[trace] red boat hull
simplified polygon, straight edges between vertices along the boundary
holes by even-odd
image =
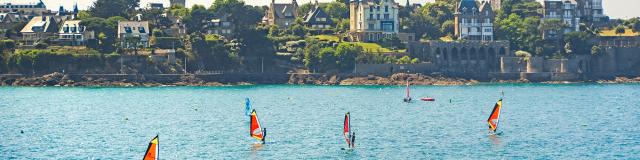
[[[435,101],[435,99],[433,98],[423,98],[420,100],[425,101]]]

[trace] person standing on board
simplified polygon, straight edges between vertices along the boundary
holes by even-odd
[[[355,141],[356,135],[355,137],[355,132],[353,132],[351,138],[351,148],[355,148]]]
[[[265,143],[266,139],[265,141],[267,133],[266,128],[263,128],[263,135],[262,140],[262,144],[266,144]]]

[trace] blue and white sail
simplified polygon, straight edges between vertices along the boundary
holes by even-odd
[[[250,100],[251,99],[247,98],[245,100],[245,113],[247,116],[251,116],[252,107],[251,106]]]

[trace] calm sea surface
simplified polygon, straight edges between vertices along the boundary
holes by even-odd
[[[459,159],[640,159],[640,85],[600,85],[596,84],[562,85],[519,84],[515,85],[487,85],[442,87],[434,86],[416,86],[411,90],[414,97],[435,97],[437,102],[403,103],[404,86],[305,86],[269,85],[225,87],[96,88],[81,88],[47,87],[39,88],[17,87],[0,88],[0,159],[141,159],[151,139],[158,133],[160,138],[160,158],[165,159],[412,159],[416,158]],[[244,100],[250,97],[263,126],[268,129],[267,144],[261,147],[249,136],[248,119],[244,114]],[[486,120],[494,104],[501,97],[500,90],[506,92],[499,130],[504,133],[499,136],[488,136]],[[346,112],[351,112],[353,129],[356,133],[356,149],[352,151],[341,151],[346,145],[341,134],[343,117]]]

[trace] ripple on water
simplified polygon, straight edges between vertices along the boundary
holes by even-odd
[[[170,159],[396,159],[430,158],[441,159],[631,159],[640,157],[639,112],[638,85],[517,85],[440,86],[414,86],[411,93],[416,98],[424,96],[434,97],[439,101],[403,103],[404,86],[289,86],[285,85],[220,87],[103,88],[52,88],[0,87],[0,159],[134,159],[142,156],[151,138],[157,134],[160,138],[161,156]],[[248,137],[248,118],[244,115],[244,100],[250,97],[264,127],[268,128],[267,145],[255,146],[256,141]],[[503,89],[506,94],[499,129],[504,133],[499,136],[487,136],[486,118]],[[352,128],[357,134],[356,149],[351,151],[340,150],[346,145],[342,136],[342,123],[345,112],[351,112]]]

